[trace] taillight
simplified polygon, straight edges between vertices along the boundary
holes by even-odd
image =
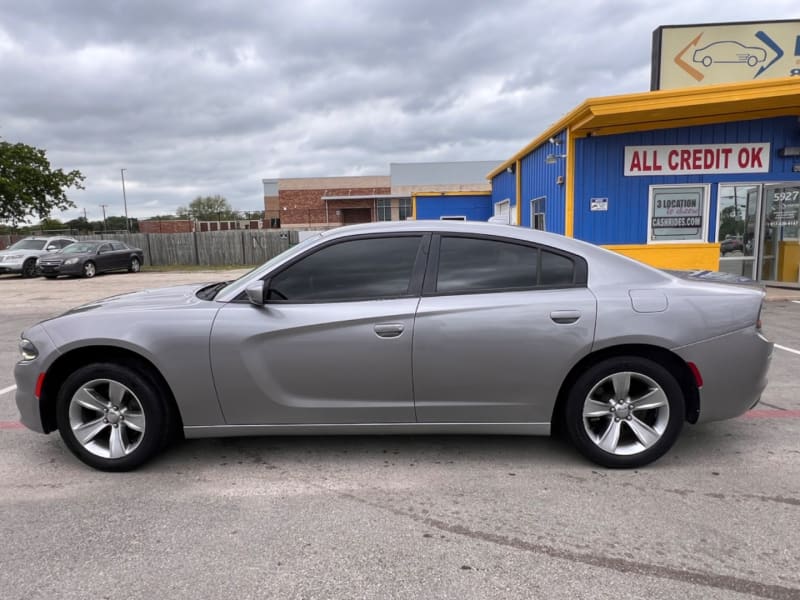
[[[756,324],[756,328],[757,330],[761,330],[762,328],[762,324],[761,315],[764,304],[764,301],[762,300],[757,316]]]
[[[687,362],[687,364],[694,377],[696,384],[698,388],[703,388],[703,380],[698,368],[695,363],[691,362]]]

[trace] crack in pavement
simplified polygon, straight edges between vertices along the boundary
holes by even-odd
[[[534,543],[515,537],[472,529],[463,525],[454,524],[438,519],[375,503],[351,493],[332,490],[312,482],[307,482],[312,486],[382,511],[387,511],[397,516],[401,516],[444,532],[519,550],[586,565],[613,570],[622,573],[631,573],[708,587],[777,600],[800,600],[800,588],[794,588],[773,584],[768,584],[738,577],[639,562],[625,559],[577,552],[540,543]]]

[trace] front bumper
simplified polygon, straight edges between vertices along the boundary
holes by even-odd
[[[74,264],[66,265],[62,263],[56,264],[39,263],[38,266],[39,272],[43,275],[82,275],[82,264],[79,262]]]
[[[738,417],[756,405],[768,382],[767,375],[771,361],[774,344],[766,338],[753,326],[709,340],[677,349],[676,353],[687,362],[693,362],[697,367],[703,379],[703,386],[700,390],[700,411],[698,423],[723,420]]]
[[[11,262],[0,262],[0,274],[13,273],[22,273],[23,260]]]
[[[36,397],[36,387],[40,374],[45,373],[49,367],[59,355],[52,341],[41,325],[37,325],[23,332],[23,336],[34,344],[38,351],[38,357],[30,361],[21,361],[16,364],[14,370],[14,376],[17,387],[15,399],[20,415],[20,422],[28,428],[39,433],[48,433],[44,425],[41,400]]]

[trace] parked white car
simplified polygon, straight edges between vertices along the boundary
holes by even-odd
[[[50,252],[58,251],[67,246],[77,241],[72,238],[60,237],[28,237],[18,241],[5,250],[0,251],[0,274],[19,273],[23,277],[33,277],[37,275],[37,258]]]

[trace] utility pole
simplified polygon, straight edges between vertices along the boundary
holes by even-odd
[[[125,185],[124,175],[125,167],[120,169],[121,174],[122,186],[123,195],[124,207],[126,222],[126,229],[130,234],[130,221],[128,217],[127,205]]]
[[[106,214],[106,210],[105,209],[110,205],[106,204],[100,204],[102,205],[98,205],[102,208],[103,215],[104,233],[106,232],[107,228]]]

